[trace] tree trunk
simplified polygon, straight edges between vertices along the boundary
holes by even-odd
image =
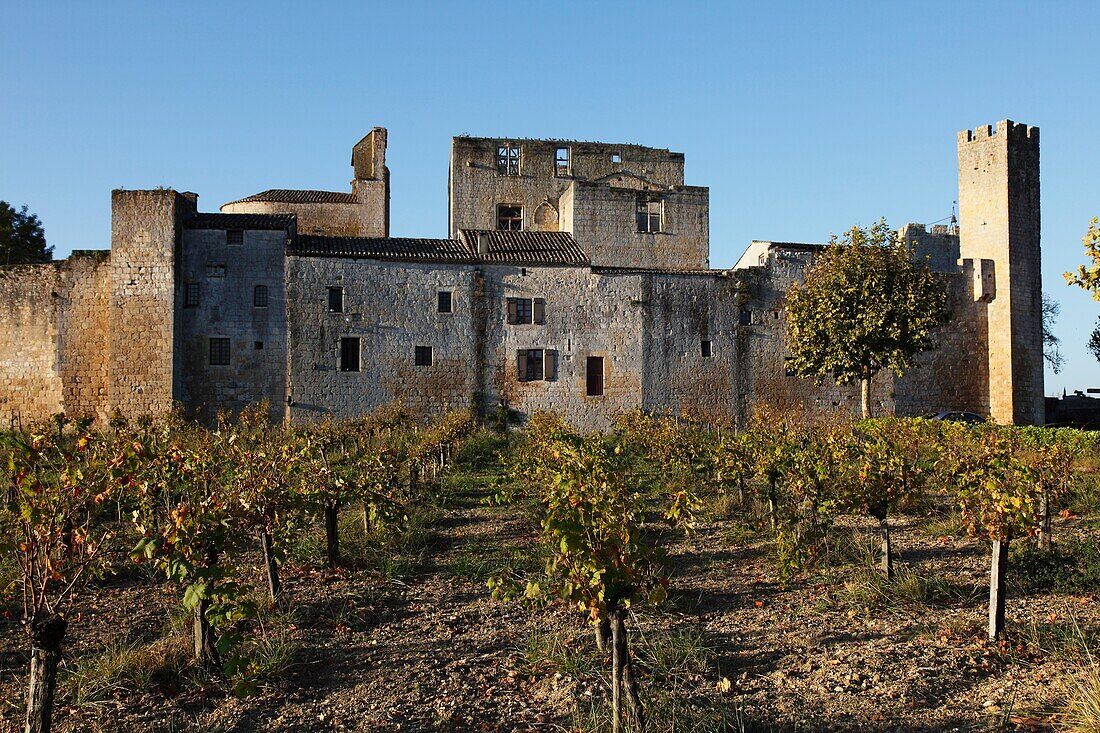
[[[625,694],[629,709],[632,729],[635,733],[643,733],[645,721],[644,710],[639,699],[637,682],[634,676],[629,650],[629,642],[625,624],[626,610],[620,607],[612,611],[611,618],[613,661],[613,728],[617,731],[621,729],[622,711],[622,699]]]
[[[606,651],[611,635],[611,626],[609,618],[603,618],[596,624],[595,632],[597,647],[600,652]]]
[[[880,564],[881,571],[888,580],[893,580],[894,574],[893,569],[891,540],[888,519],[885,515],[880,520],[881,553]]]
[[[988,635],[990,640],[995,640],[1003,633],[1005,625],[1005,600],[1006,590],[1005,586],[1008,563],[1008,553],[1010,538],[993,541],[990,580],[989,615]]]
[[[52,726],[52,708],[56,685],[58,667],[61,656],[61,646],[67,627],[67,621],[59,615],[53,614],[47,617],[33,619],[30,624],[31,648],[30,672],[24,733],[49,733]]]
[[[870,376],[864,376],[861,380],[861,396],[862,418],[871,418],[871,405],[870,394],[871,380]]]
[[[202,668],[210,672],[217,672],[221,666],[220,656],[216,646],[216,635],[206,616],[210,601],[206,598],[202,598],[194,610],[193,625],[194,655],[197,662]]]
[[[1046,551],[1050,551],[1052,547],[1051,514],[1049,498],[1045,495],[1041,498],[1040,511],[1040,522],[1039,533],[1037,539],[1039,549]]]
[[[277,563],[273,551],[271,533],[264,527],[260,528],[260,537],[268,584],[271,603],[275,605],[280,605],[282,601],[282,590]]]
[[[770,479],[767,501],[771,528],[773,533],[777,530],[777,510],[776,487],[776,476],[771,476]]]
[[[325,504],[324,513],[324,520],[326,539],[326,553],[328,566],[330,570],[335,570],[339,562],[338,512],[338,505],[335,503]]]

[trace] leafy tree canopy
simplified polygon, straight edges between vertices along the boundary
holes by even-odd
[[[1090,291],[1094,300],[1100,301],[1100,218],[1093,218],[1085,235],[1082,239],[1087,259],[1092,260],[1090,265],[1079,265],[1076,273],[1070,272],[1063,273],[1067,283],[1078,286]]]
[[[47,247],[43,227],[37,215],[29,213],[26,204],[18,211],[5,201],[0,201],[0,265],[7,265],[49,262],[52,258],[53,247]]]
[[[870,379],[882,368],[889,368],[900,374],[913,365],[916,354],[933,347],[932,332],[949,320],[946,286],[924,263],[914,262],[907,247],[883,219],[869,228],[853,227],[838,238],[834,234],[825,250],[806,274],[804,283],[793,285],[787,297],[787,344],[793,359],[787,365],[802,376],[831,377],[841,384],[859,380],[863,388],[863,412],[868,416]]]

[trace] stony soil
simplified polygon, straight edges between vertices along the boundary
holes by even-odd
[[[1044,630],[1061,630],[1071,618],[1086,632],[1100,628],[1096,598],[1046,594],[1010,598],[1010,642],[994,646],[983,641],[988,558],[982,544],[959,536],[933,537],[913,517],[898,519],[895,541],[903,563],[918,573],[950,579],[955,596],[932,607],[915,604],[869,610],[851,599],[844,582],[862,572],[852,565],[820,567],[785,586],[779,585],[768,545],[735,518],[705,522],[695,535],[674,545],[670,601],[663,610],[636,615],[634,637],[644,666],[646,644],[695,629],[709,652],[671,677],[643,671],[643,696],[681,699],[712,716],[724,716],[730,730],[975,731],[1044,729],[1075,658],[1063,645],[1043,655]],[[225,683],[195,677],[137,688],[123,683],[90,701],[75,702],[65,686],[58,698],[58,731],[562,731],[584,726],[604,711],[607,687],[590,632],[576,615],[559,607],[533,610],[492,600],[484,579],[501,557],[520,557],[531,551],[532,533],[519,507],[482,507],[472,494],[442,512],[420,566],[398,577],[382,577],[366,569],[327,573],[308,565],[287,565],[286,586],[295,606],[290,614],[271,621],[296,649],[289,672],[246,699],[227,694]],[[125,639],[147,642],[169,632],[185,644],[173,589],[138,576],[99,587],[73,617],[64,676],[76,670],[79,661]],[[0,626],[0,731],[20,729],[27,653],[21,631],[10,614]],[[563,638],[576,657],[571,665],[528,651],[547,638]],[[1080,521],[1061,520],[1055,537],[1086,530]],[[679,731],[701,718],[685,709]]]

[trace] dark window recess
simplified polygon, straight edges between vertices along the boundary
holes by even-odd
[[[343,372],[356,372],[360,371],[360,337],[342,337],[340,343],[340,356],[339,369]]]
[[[334,313],[342,313],[344,309],[343,287],[328,287],[328,311]]]
[[[263,350],[264,346],[264,342],[260,341],[255,341],[254,344],[254,349],[257,350]]]
[[[604,358],[599,356],[590,356],[586,358],[586,396],[602,396],[604,393]]]
[[[555,153],[555,175],[560,176],[569,176],[571,172],[571,149],[568,147],[557,147]]]
[[[268,306],[268,289],[266,285],[256,285],[254,288],[254,307],[265,308]]]
[[[739,311],[739,325],[744,326],[750,326],[752,321],[751,312],[749,309],[744,308]]]
[[[243,230],[235,230],[231,229],[226,231],[226,236],[227,244],[232,245],[239,245],[243,244],[244,236]]]
[[[451,291],[438,291],[438,312],[443,313],[451,313],[453,310],[453,295]]]
[[[498,174],[506,176],[520,176],[520,164],[521,148],[510,143],[504,143],[498,146],[496,161]]]
[[[415,366],[422,367],[432,366],[433,362],[433,348],[430,346],[415,346]]]
[[[789,377],[799,376],[798,375],[797,371],[792,367],[791,363],[795,357],[784,357],[784,363],[785,375]]]
[[[533,305],[535,301],[529,298],[507,298],[507,324],[531,324],[533,321]],[[544,304],[539,310],[544,311]],[[540,303],[543,299],[535,299]]]
[[[185,286],[185,297],[184,306],[189,308],[198,307],[200,300],[200,283],[187,283]]]
[[[517,379],[522,382],[543,381],[552,381],[557,379],[558,361],[558,351],[550,349],[522,349],[517,351]]]
[[[701,346],[701,356],[704,358],[708,358],[712,357],[712,346],[710,340],[701,340],[700,344]]]
[[[497,206],[497,229],[504,231],[519,231],[522,229],[523,217],[523,210],[521,205],[501,204]]]
[[[231,362],[231,353],[230,338],[218,337],[209,339],[209,364],[212,366],[228,366]]]
[[[662,211],[663,207],[661,198],[656,195],[644,192],[638,192],[636,200],[637,222],[637,231],[647,233],[656,233],[662,231]]]

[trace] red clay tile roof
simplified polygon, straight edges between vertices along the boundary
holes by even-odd
[[[288,229],[294,227],[297,218],[292,214],[234,214],[212,213],[199,213],[183,223],[183,227],[189,229],[229,229],[252,230],[273,230]]]
[[[487,263],[546,265],[564,265],[587,266],[591,261],[574,239],[571,233],[563,232],[505,231],[462,229],[461,234],[467,247],[481,261]],[[488,254],[477,255],[479,239],[482,235],[488,237]]]
[[[222,205],[253,202],[266,202],[304,204],[309,203],[326,203],[353,204],[360,203],[353,193],[310,190],[271,189]]]
[[[462,239],[388,238],[337,237],[310,235],[300,235],[289,245],[288,254],[303,256],[320,256],[445,263],[568,266],[588,266],[590,261],[569,233],[556,232],[493,231],[461,230]],[[488,237],[488,253],[478,254],[478,238],[481,233]]]

